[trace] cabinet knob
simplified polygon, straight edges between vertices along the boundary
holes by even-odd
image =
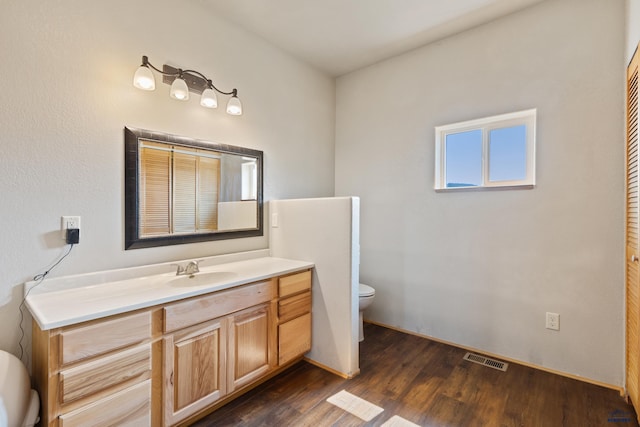
[[[639,260],[638,255],[637,257],[635,254],[633,256],[632,254],[631,261],[637,263]]]

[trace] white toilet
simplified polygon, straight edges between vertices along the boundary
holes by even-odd
[[[364,341],[363,326],[363,311],[371,305],[375,296],[375,289],[365,284],[360,283],[359,286],[359,341]]]
[[[0,350],[0,426],[15,427],[33,427],[39,420],[38,413],[40,408],[38,393],[31,389],[30,380],[26,367],[18,358],[11,354]]]

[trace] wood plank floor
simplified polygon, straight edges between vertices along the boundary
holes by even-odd
[[[483,426],[583,427],[598,426],[638,426],[635,410],[616,391],[511,363],[505,372],[462,360],[466,350],[370,324],[365,324],[365,341],[360,344],[360,362],[361,374],[350,380],[343,379],[308,363],[302,362],[196,423],[197,427],[220,426],[380,426],[396,415],[421,426]],[[327,402],[327,398],[343,389],[385,409],[382,413],[368,423],[345,411]]]

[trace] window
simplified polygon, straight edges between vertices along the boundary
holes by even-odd
[[[504,187],[532,188],[535,184],[535,139],[536,109],[529,110],[436,127],[435,131],[436,141],[435,190],[443,190]]]
[[[255,184],[257,181],[256,175],[257,169],[256,159],[248,158],[242,158],[247,161],[242,164],[241,168],[241,172],[242,182],[241,197],[243,201],[248,200],[256,200],[257,196],[257,189]]]

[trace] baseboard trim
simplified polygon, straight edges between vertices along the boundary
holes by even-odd
[[[610,389],[617,390],[622,397],[626,397],[626,393],[623,387],[591,379],[577,375],[564,372],[527,362],[515,359],[494,353],[488,352],[484,350],[444,340],[423,334],[378,322],[367,319],[364,319],[364,322],[372,324],[407,334],[416,336],[476,353],[503,360],[535,369],[592,384]]]
[[[345,374],[329,367],[318,362],[308,358],[309,357],[304,357],[303,361],[304,360],[309,363],[313,365],[345,379],[351,379],[358,375],[360,372],[359,368],[358,371],[349,375],[350,374]],[[382,326],[384,325],[379,325]]]

